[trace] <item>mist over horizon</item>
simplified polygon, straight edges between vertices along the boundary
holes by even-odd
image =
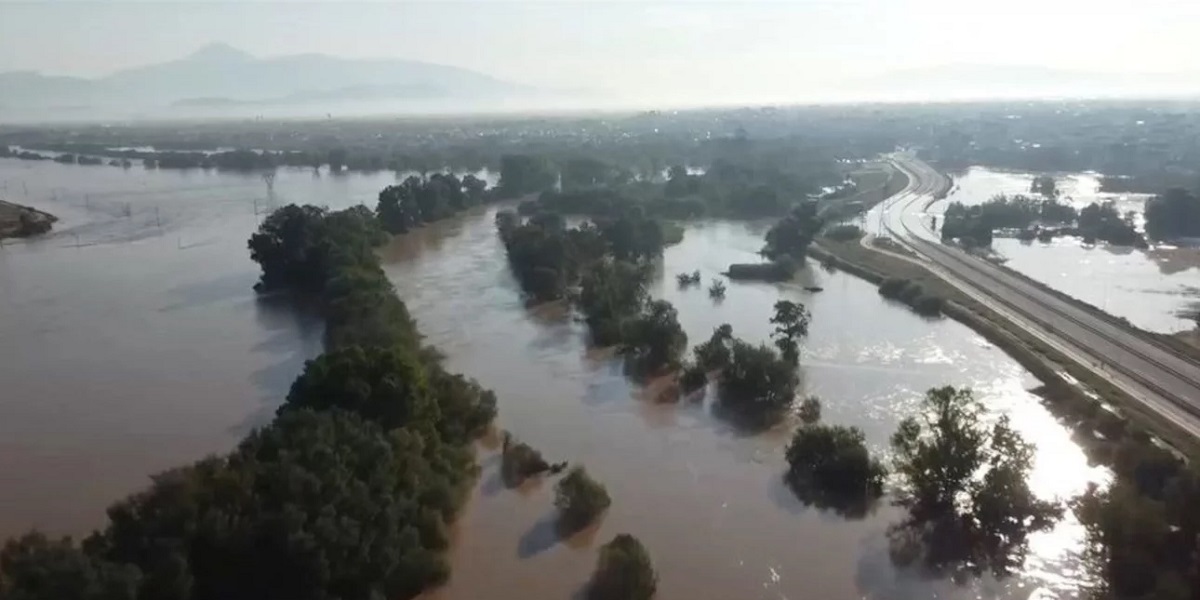
[[[67,3],[45,0],[0,6],[0,122],[189,119],[244,117],[285,118],[686,108],[715,106],[1084,98],[1200,98],[1200,59],[1185,51],[1190,37],[1187,15],[1200,16],[1200,8],[1164,1],[1021,0],[1001,6],[971,7],[941,0],[765,3],[516,2],[303,4],[251,3],[228,5],[176,1],[153,4],[114,2]]]

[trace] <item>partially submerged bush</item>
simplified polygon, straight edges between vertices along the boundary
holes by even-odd
[[[540,474],[549,470],[551,466],[543,457],[541,453],[527,444],[517,441],[507,430],[503,435],[503,442],[501,458],[501,474],[505,483],[513,486],[518,485],[527,478]]]
[[[581,465],[570,470],[568,474],[556,485],[554,506],[559,510],[559,524],[564,531],[569,532],[584,528],[603,513],[611,505],[611,499],[603,485],[590,477]]]
[[[638,539],[628,534],[619,534],[613,540],[601,547],[597,567],[588,586],[586,600],[650,600],[655,594],[657,587],[657,575],[653,567],[648,553]]]
[[[813,423],[798,428],[785,454],[789,465],[787,480],[794,487],[802,488],[812,496],[833,505],[873,500],[881,495],[886,470],[880,462],[871,456],[866,446],[863,432],[858,428]]]

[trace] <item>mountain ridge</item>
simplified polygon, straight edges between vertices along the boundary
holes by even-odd
[[[32,71],[0,72],[0,88],[6,91],[0,102],[6,108],[42,108],[66,103],[100,109],[164,109],[199,98],[220,98],[234,103],[265,104],[293,98],[352,99],[355,92],[366,92],[372,99],[482,99],[534,93],[534,89],[461,67],[403,59],[350,59],[315,53],[260,58],[227,44],[215,42],[180,58],[121,70],[100,77],[88,78],[48,75]]]

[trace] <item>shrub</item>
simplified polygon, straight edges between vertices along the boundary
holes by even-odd
[[[794,365],[782,357],[773,349],[765,345],[754,346],[740,340],[732,340],[730,365],[724,369],[719,384],[721,406],[745,424],[756,426],[767,425],[777,420],[792,404],[799,381]]]
[[[611,500],[604,486],[590,477],[581,465],[571,469],[568,474],[556,485],[554,506],[559,510],[559,524],[566,531],[576,531],[587,526],[610,506]]]
[[[542,454],[527,444],[517,441],[507,430],[503,435],[503,444],[501,458],[501,472],[504,482],[509,485],[518,485],[527,478],[544,472],[550,469],[550,464],[544,459]]]
[[[821,417],[821,402],[816,396],[811,396],[804,399],[798,411],[798,416],[804,424],[809,425],[817,423]]]
[[[878,460],[871,457],[866,445],[863,432],[855,427],[812,424],[798,428],[786,452],[786,458],[789,465],[787,479],[793,486],[804,487],[816,495],[833,501],[844,500],[855,500],[878,497],[882,492],[882,485],[886,470]]]
[[[654,596],[657,588],[657,575],[653,567],[648,553],[638,539],[628,534],[619,534],[611,541],[601,547],[597,567],[590,582],[586,596],[588,600],[649,600]]]

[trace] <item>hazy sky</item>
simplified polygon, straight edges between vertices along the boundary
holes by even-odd
[[[950,64],[1037,65],[1103,72],[1200,71],[1200,53],[1194,40],[1200,24],[1200,2],[1160,0],[805,0],[770,2],[582,2],[567,0],[528,2],[500,0],[374,3],[218,2],[0,1],[0,70],[36,70],[49,73],[93,76],[128,67],[180,57],[217,40],[262,56],[314,52],[350,57],[397,57],[469,67],[506,79],[534,85],[648,93],[666,91],[711,94],[737,89],[765,97],[793,95],[828,81],[888,70]]]

